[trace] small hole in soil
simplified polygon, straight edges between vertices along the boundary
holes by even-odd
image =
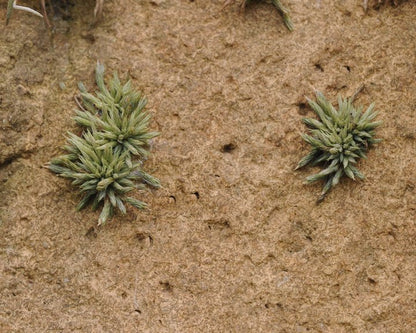
[[[320,65],[322,64],[317,63],[314,65],[316,69],[322,71],[320,72],[324,72],[324,70],[322,66]]]
[[[176,203],[176,197],[172,195],[168,197],[173,200],[174,203]]]
[[[168,281],[165,282],[161,281],[159,283],[162,287],[164,291],[170,291],[168,292],[172,291],[172,287]]]
[[[126,298],[127,297],[127,293],[126,292],[122,292],[121,296],[122,298]]]
[[[91,33],[85,32],[87,33],[81,33],[81,37],[91,43],[94,43],[96,39],[95,40],[95,36]]]
[[[86,233],[85,236],[89,238],[96,238],[97,236],[97,234],[94,227],[90,227]]]
[[[231,143],[227,144],[225,144],[221,149],[222,152],[225,153],[230,153],[234,150],[235,150],[237,146],[235,144]]]
[[[368,278],[368,282],[373,285],[377,284],[376,283],[376,281],[374,279],[370,278]]]
[[[226,220],[216,220],[218,221],[213,221],[209,222],[208,227],[210,230],[214,229],[223,230],[231,227],[230,223]]]
[[[396,235],[394,231],[390,230],[389,232],[388,230],[388,235],[392,236],[394,239],[396,236]]]
[[[73,1],[64,1],[60,2],[54,2],[52,5],[52,9],[50,10],[54,13],[54,17],[59,17],[66,21],[70,20],[72,18],[71,13],[70,14],[71,9],[74,5]]]
[[[137,232],[135,236],[136,240],[140,243],[143,241],[146,241],[148,239],[151,246],[153,244],[153,240],[152,236],[146,233],[142,232]]]
[[[140,309],[135,309],[134,311],[140,314],[142,313]]]
[[[191,193],[194,194],[198,200],[200,197],[199,192],[196,191],[196,192]]]
[[[0,167],[4,167],[9,165],[19,158],[23,156],[21,154],[17,154],[12,156],[11,156],[6,159],[1,165],[0,163]]]
[[[306,115],[307,113],[307,104],[303,102],[301,102],[297,104],[298,108],[298,114],[302,115]]]
[[[268,304],[267,302],[265,305],[266,308],[269,308],[270,306],[269,302]]]
[[[142,241],[143,240],[147,237],[144,233],[140,232],[139,232],[137,233],[136,234],[136,238],[138,241]]]
[[[344,66],[347,70],[349,73],[351,70],[350,66],[346,65],[347,66]]]
[[[220,175],[215,174],[214,177],[220,178]]]

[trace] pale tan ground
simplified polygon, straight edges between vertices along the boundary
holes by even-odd
[[[415,279],[416,257],[416,110],[416,3],[410,0],[396,7],[386,5],[365,14],[361,0],[318,1],[284,0],[291,12],[296,31],[289,33],[271,4],[263,3],[249,5],[243,17],[236,4],[221,12],[222,1],[197,0],[123,0],[106,2],[102,22],[92,25],[93,0],[68,6],[68,12],[52,20],[57,29],[52,37],[39,18],[15,11],[9,26],[0,28],[0,211],[0,332],[414,332],[416,325],[416,300]],[[130,209],[125,217],[117,216],[104,227],[96,228],[98,214],[87,210],[77,213],[74,208],[79,198],[67,182],[42,167],[59,153],[67,130],[78,131],[71,119],[78,80],[94,90],[93,70],[97,59],[105,63],[109,74],[114,70],[131,75],[136,86],[147,94],[155,128],[162,133],[145,168],[162,181],[162,190],[136,195],[150,204],[148,212]],[[308,148],[299,135],[305,130],[300,118],[313,115],[304,96],[312,96],[317,88],[334,102],[338,94],[349,96],[362,84],[366,85],[356,102],[366,106],[374,100],[384,124],[377,133],[385,140],[373,149],[359,167],[368,178],[362,182],[342,181],[319,206],[314,203],[323,184],[303,185],[304,178],[315,170],[292,171]],[[0,0],[0,17],[5,17],[6,0]]]

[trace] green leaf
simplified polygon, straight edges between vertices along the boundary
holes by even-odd
[[[155,188],[160,188],[161,185],[159,180],[156,178],[147,173],[142,170],[141,169],[140,173],[142,177],[142,181],[148,185],[149,185]]]
[[[95,191],[91,191],[86,193],[85,193],[83,197],[78,204],[76,208],[79,211],[85,208],[90,202],[92,198],[95,194]]]
[[[133,198],[129,197],[128,196],[125,200],[126,202],[135,207],[142,210],[143,209],[147,208],[147,205],[143,202]]]
[[[283,6],[280,1],[281,0],[272,0],[272,2],[282,17],[286,27],[287,27],[288,30],[292,32],[294,29],[294,27],[290,17],[288,9]],[[245,1],[248,2],[247,0]]]
[[[107,199],[104,203],[104,206],[101,213],[99,217],[98,224],[99,226],[105,224],[108,219],[111,215],[111,205],[109,201]]]
[[[60,175],[68,171],[69,169],[56,164],[51,164],[54,162],[50,162],[52,163],[48,165],[48,168],[52,171]]]
[[[115,180],[111,177],[107,178],[106,178],[98,182],[96,189],[99,191],[103,191],[107,189],[107,187],[113,183],[114,181]]]
[[[111,189],[110,188],[107,192],[107,195],[109,199],[111,204],[112,204],[112,206],[116,207],[117,203],[117,197],[113,190]]]
[[[332,187],[332,183],[333,179],[330,177],[329,177],[326,182],[319,197],[317,201],[318,203],[322,201],[324,201],[323,200],[328,192],[331,188]]]
[[[351,169],[351,165],[349,166],[348,167],[344,169],[345,174],[350,178],[353,180],[355,180],[355,178],[354,174]]]
[[[350,167],[351,171],[355,174],[354,175],[363,180],[365,178],[363,174],[355,167],[351,165]]]
[[[319,153],[319,150],[315,149],[311,149],[313,150],[307,155],[301,159],[295,169],[296,170],[305,166],[315,159]]]
[[[116,197],[116,204],[120,211],[123,215],[126,214],[126,210],[125,206],[122,201],[119,197]]]
[[[332,185],[330,186],[334,186],[338,184],[341,176],[342,176],[343,172],[343,169],[339,168],[336,172],[332,179]]]
[[[12,13],[14,0],[8,0],[6,15],[6,27],[8,24]]]
[[[312,128],[321,129],[325,129],[325,126],[319,121],[314,119],[308,118],[303,118],[302,120],[308,127]]]
[[[317,174],[310,176],[307,177],[306,180],[309,183],[314,182],[320,179],[324,178],[332,173],[336,172],[337,171],[339,167],[337,166],[333,166],[325,169]]]

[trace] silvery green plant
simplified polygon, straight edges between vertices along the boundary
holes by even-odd
[[[285,7],[283,5],[280,0],[270,0],[277,9],[279,13],[282,17],[285,24],[289,31],[293,31],[294,29],[289,13],[289,10]],[[252,0],[242,0],[240,6],[243,10]],[[236,1],[237,0],[225,0],[224,3],[223,8],[224,8],[232,3]]]
[[[280,1],[281,0],[272,0],[273,5],[275,6],[282,17],[283,20],[285,25],[288,29],[289,31],[293,31],[294,29],[294,28],[293,24],[289,15],[289,10],[285,7],[283,5]]]
[[[318,201],[322,201],[329,190],[339,183],[340,178],[345,175],[354,180],[355,178],[364,179],[363,175],[355,166],[360,158],[366,158],[366,151],[373,144],[380,142],[382,139],[375,139],[375,130],[382,122],[374,120],[378,112],[374,112],[374,104],[373,102],[363,114],[362,107],[355,108],[353,104],[353,98],[349,99],[338,98],[338,110],[320,93],[316,93],[316,102],[308,99],[308,103],[318,116],[319,120],[304,117],[303,121],[309,128],[309,134],[302,134],[302,138],[312,146],[310,153],[301,159],[296,168],[297,169],[301,168],[307,165],[323,165],[325,169],[320,172],[306,178],[306,183],[311,183],[323,179],[325,183]]]
[[[149,131],[148,127],[151,115],[144,110],[147,102],[140,92],[133,90],[129,81],[122,85],[116,72],[110,81],[108,89],[105,84],[104,79],[104,66],[97,62],[96,71],[96,82],[99,90],[95,95],[88,93],[84,85],[80,82],[79,87],[81,92],[82,100],[81,110],[77,110],[75,120],[79,124],[87,128],[92,128],[96,131],[97,143],[100,149],[112,148],[115,152],[120,153],[126,152],[127,160],[130,163],[132,155],[142,160],[148,156],[149,143],[152,138],[156,137],[159,133]]]
[[[104,224],[114,213],[117,208],[122,214],[126,213],[125,202],[139,209],[145,209],[146,203],[126,195],[136,189],[143,190],[149,185],[156,188],[160,187],[159,181],[142,170],[140,162],[129,165],[125,162],[129,151],[124,151],[113,149],[109,146],[102,148],[97,142],[95,131],[85,131],[82,138],[70,133],[68,135],[68,143],[64,148],[68,154],[52,159],[48,166],[50,170],[62,177],[72,180],[72,185],[77,186],[82,197],[77,207],[77,211],[85,208],[88,204],[92,205],[93,210],[96,210],[99,206],[103,207],[98,221],[98,225]]]

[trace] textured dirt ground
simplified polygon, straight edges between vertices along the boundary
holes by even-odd
[[[123,0],[106,2],[102,22],[92,25],[93,0],[77,4],[53,20],[57,30],[51,36],[40,19],[16,11],[9,26],[2,28],[0,36],[0,219],[0,332],[412,332],[416,326],[415,270],[416,266],[416,154],[416,71],[416,2],[408,1],[396,7],[386,5],[364,12],[361,1],[285,1],[291,12],[296,31],[289,33],[271,4],[261,3],[251,5],[242,16],[237,4],[220,13],[222,1]],[[163,181],[162,190],[137,195],[151,206],[145,213],[130,209],[126,217],[117,217],[104,227],[96,228],[97,213],[74,210],[78,197],[68,183],[42,168],[52,157],[60,153],[66,130],[77,130],[72,121],[77,82],[81,80],[94,89],[93,71],[97,58],[106,64],[109,74],[114,70],[130,74],[136,86],[147,94],[155,128],[162,133],[145,168]],[[304,178],[314,170],[293,171],[298,161],[309,149],[299,136],[305,130],[300,118],[313,115],[304,98],[318,89],[334,102],[337,95],[350,96],[362,84],[366,85],[356,101],[364,106],[375,100],[384,124],[377,133],[384,139],[359,166],[368,179],[362,182],[342,181],[319,206],[315,202],[322,184],[303,185]],[[0,17],[5,17],[6,0],[0,1]]]

